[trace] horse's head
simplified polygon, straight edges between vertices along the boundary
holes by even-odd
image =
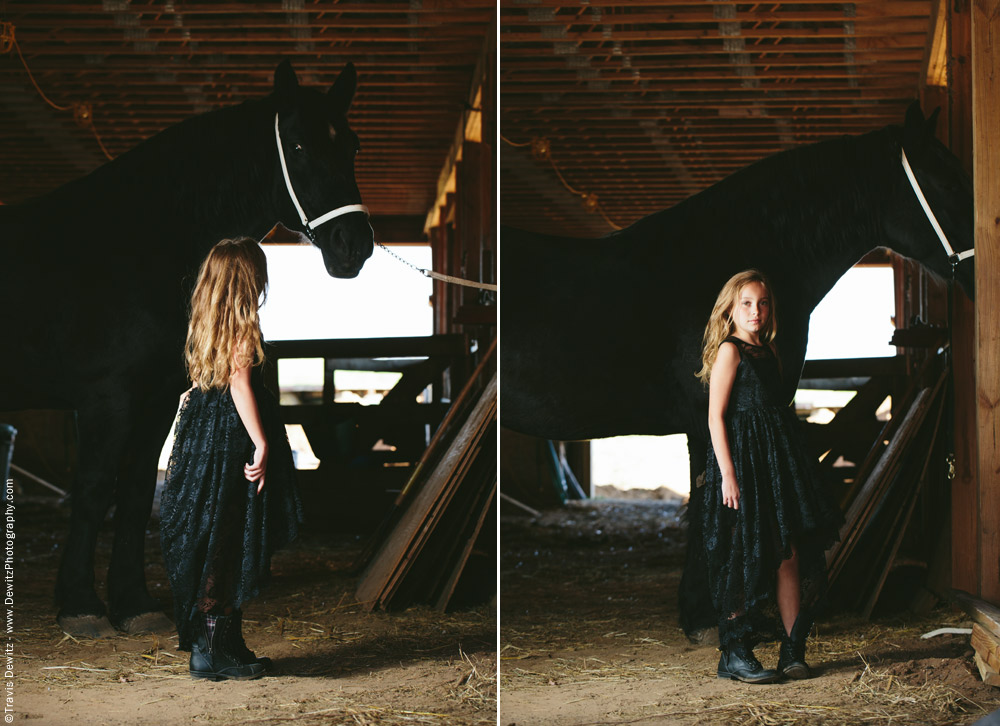
[[[276,145],[278,149],[279,185],[288,201],[283,207],[290,218],[281,220],[289,228],[302,230],[321,251],[327,271],[333,277],[350,278],[357,276],[373,249],[373,232],[355,180],[354,159],[360,149],[359,140],[348,124],[346,115],[356,90],[357,75],[353,65],[349,63],[326,93],[300,87],[290,63],[286,59],[275,71],[273,95],[277,117]]]
[[[898,172],[893,171],[894,187],[899,198],[882,218],[883,228],[892,248],[916,260],[945,280],[951,277],[952,262],[928,215],[921,206],[917,189],[922,193],[930,210],[955,254],[973,249],[974,206],[971,181],[959,161],[936,137],[934,133],[938,111],[926,119],[916,101],[908,109],[901,137],[901,146],[916,181],[916,190],[907,176],[899,148],[894,151],[894,163]],[[974,292],[974,257],[969,256],[956,263],[955,278],[971,299]]]

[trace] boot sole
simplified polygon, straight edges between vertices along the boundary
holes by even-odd
[[[211,672],[189,671],[191,678],[197,680],[208,680],[216,682],[222,680],[251,680],[259,678],[264,675],[264,671],[259,672],[247,675],[230,675]]]
[[[742,678],[734,674],[726,672],[718,672],[716,676],[720,679],[728,679],[753,684],[762,684],[771,683],[777,681],[779,677],[777,674],[770,676],[764,676],[760,678],[751,679],[749,678]]]
[[[811,674],[809,668],[803,665],[793,665],[782,670],[783,675],[789,679],[802,680],[810,678]]]

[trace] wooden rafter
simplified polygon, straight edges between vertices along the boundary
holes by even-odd
[[[901,122],[908,103],[918,95],[928,46],[932,1],[874,0],[850,3],[809,2],[757,4],[684,0],[591,0],[583,4],[560,0],[500,1],[500,134],[518,144],[540,137],[549,140],[552,159],[575,189],[596,194],[609,219],[622,225],[678,202],[755,160],[794,146]],[[500,218],[506,223],[555,233],[612,228],[598,216],[576,223],[547,160],[532,160],[526,151],[507,148],[518,163],[508,163],[509,179],[501,178]],[[537,189],[541,178],[549,178],[554,190],[544,195]]]

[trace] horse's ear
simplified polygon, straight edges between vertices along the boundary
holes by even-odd
[[[928,139],[928,125],[918,101],[913,101],[907,109],[904,125],[903,140],[904,146],[908,151],[915,152],[924,146]],[[931,117],[936,124],[936,113]],[[930,136],[933,136],[933,127],[930,127]]]
[[[353,63],[349,62],[328,91],[328,97],[331,109],[335,113],[346,115],[355,94],[357,85],[357,73]]]
[[[925,126],[927,132],[929,136],[934,137],[936,136],[936,125],[941,109],[938,105],[927,120]]]
[[[287,107],[293,104],[298,84],[297,76],[289,60],[285,59],[278,66],[274,75],[274,93],[278,101],[280,107]]]

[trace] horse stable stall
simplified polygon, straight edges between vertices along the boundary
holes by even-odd
[[[501,327],[501,719],[519,723],[969,723],[998,708],[997,539],[995,304],[995,123],[996,10],[991,4],[946,2],[754,3],[592,0],[588,3],[500,3],[500,241],[506,289]],[[692,488],[705,468],[707,396],[695,380],[702,332],[717,291],[731,273],[760,266],[775,283],[781,325],[777,342],[792,394],[819,389],[850,391],[823,422],[807,425],[808,442],[846,516],[839,542],[828,553],[830,607],[807,644],[814,679],[757,687],[716,680],[712,603],[705,598],[685,497],[668,492],[659,500],[594,496],[592,440],[613,436],[687,434]],[[803,360],[809,313],[853,263],[892,271],[895,356]],[[929,167],[914,172],[957,257],[953,268],[899,161],[921,127],[949,170],[932,183]],[[857,211],[884,231],[873,235],[850,216]],[[778,657],[776,646],[758,653],[766,668]],[[898,141],[879,147],[865,145],[887,134]]]
[[[6,312],[0,390],[4,464],[13,452],[4,505],[13,545],[13,587],[8,579],[7,703],[16,716],[46,723],[250,723],[482,724],[496,720],[496,8],[492,0],[383,2],[287,0],[259,4],[112,0],[49,4],[14,0],[0,6],[0,293]],[[156,464],[183,389],[182,349],[189,296],[199,261],[216,240],[241,234],[260,240],[268,256],[272,286],[262,313],[307,286],[349,291],[345,302],[305,304],[291,316],[296,334],[266,341],[265,385],[278,395],[295,454],[305,521],[299,538],[274,556],[269,587],[244,607],[248,644],[274,661],[274,673],[253,683],[193,683],[172,622],[172,598],[160,550]],[[420,332],[329,334],[327,323],[371,318],[391,322],[420,311]],[[320,282],[303,272],[276,287],[285,250],[311,253]],[[383,281],[370,297],[359,297],[380,269],[421,282],[426,293],[401,297],[412,286]],[[318,374],[307,380],[294,371],[307,364]]]

